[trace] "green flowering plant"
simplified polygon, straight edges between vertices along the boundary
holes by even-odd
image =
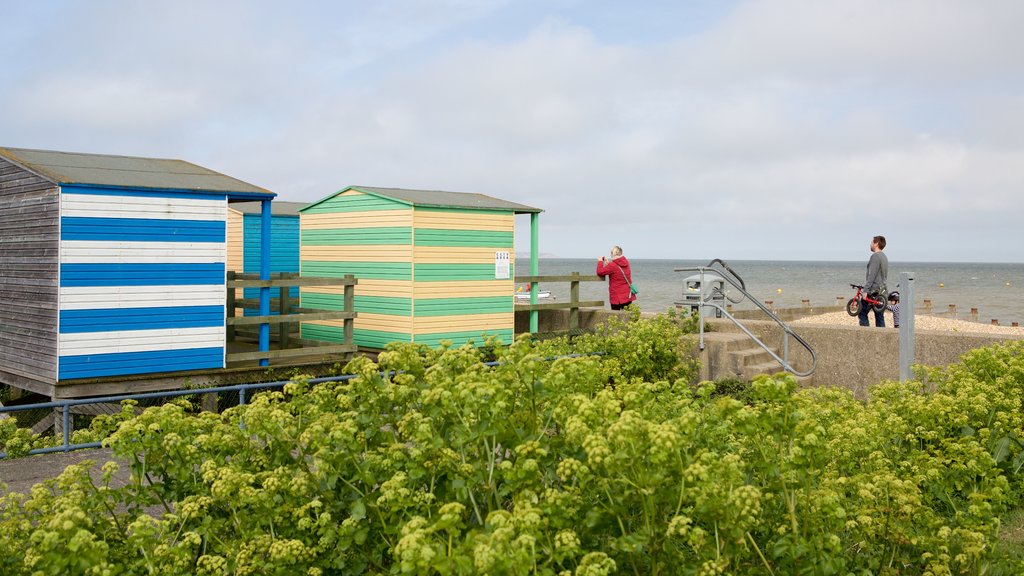
[[[63,445],[63,436],[34,433],[31,429],[19,427],[17,419],[12,417],[0,418],[0,449],[6,452],[8,458],[24,457],[31,450]],[[82,444],[103,441],[123,422],[134,418],[137,412],[137,402],[133,400],[123,400],[117,412],[97,415],[90,420],[88,426],[71,432],[69,439],[71,444]]]
[[[552,350],[572,343],[518,339],[506,348],[391,346],[374,362],[360,357],[345,367],[354,379],[313,386],[303,377],[221,414],[194,414],[181,403],[155,407],[121,423],[107,442],[131,474],[124,487],[111,482],[117,466],[109,463],[97,482],[79,465],[25,495],[7,495],[0,503],[0,571],[6,574],[540,574],[544,575],[667,574],[1010,574],[1023,568],[998,554],[1001,513],[1020,504],[1021,482],[1016,434],[1021,430],[1021,344],[976,351],[955,367],[922,371],[921,381],[878,384],[867,403],[830,388],[799,390],[795,379],[785,374],[759,376],[738,398],[716,393],[714,383],[692,384],[678,321],[655,320],[638,328],[644,339],[666,338],[625,359],[611,353],[550,360]],[[605,334],[613,351],[629,345],[629,324]]]

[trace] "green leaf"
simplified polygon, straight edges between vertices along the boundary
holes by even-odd
[[[358,499],[351,505],[350,510],[350,517],[358,521],[364,519],[366,516],[366,507],[365,503],[362,499]]]

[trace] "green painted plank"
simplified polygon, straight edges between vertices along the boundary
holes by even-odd
[[[357,312],[403,316],[410,316],[412,312],[412,298],[354,295],[354,307]],[[344,296],[337,294],[303,293],[302,298],[302,307],[329,310],[344,310]]]
[[[347,274],[351,274],[360,279],[408,280],[412,280],[412,265],[408,262],[340,262],[305,260],[301,263],[301,275],[328,277],[334,278],[341,277]]]
[[[347,196],[339,195],[323,201],[318,204],[303,209],[303,214],[333,213],[368,211],[413,209],[409,205],[396,201],[369,195]]]
[[[454,346],[459,346],[471,342],[478,347],[483,346],[487,336],[496,336],[501,339],[503,344],[510,344],[514,338],[513,329],[501,329],[488,332],[486,335],[478,331],[451,332],[445,333],[417,334],[415,340],[417,344],[424,344],[432,348],[439,347],[442,340],[448,340],[452,342]]]
[[[370,330],[362,330],[356,327],[353,332],[353,339],[358,346],[383,349],[391,342],[411,342],[410,334]],[[310,325],[302,324],[301,337],[306,338],[331,342],[341,342],[344,338],[342,328],[331,326]]]
[[[416,281],[450,281],[473,280],[495,280],[495,266],[491,264],[449,264],[416,264],[414,269]],[[514,278],[514,265],[510,270],[510,275]]]
[[[510,295],[502,297],[480,297],[458,298],[426,299],[415,299],[415,316],[452,316],[470,314],[481,314],[511,312],[514,310],[514,298]]]
[[[482,297],[430,299],[415,299],[415,311],[417,316],[448,316],[512,312],[514,308],[514,301],[511,295],[506,297]],[[412,315],[413,306],[411,298],[375,296],[362,296],[356,295],[354,305],[357,312],[405,316]],[[336,294],[306,293],[302,296],[302,307],[326,310],[344,310],[344,296]]]
[[[415,234],[415,244],[419,246],[472,246],[506,248],[512,249],[515,235],[510,231],[466,230],[426,229],[416,229]]]
[[[301,245],[322,246],[349,245],[408,245],[412,243],[412,227],[376,227],[354,228],[325,229],[303,230],[301,234]]]

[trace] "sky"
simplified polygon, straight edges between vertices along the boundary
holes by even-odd
[[[183,159],[274,191],[282,201],[313,202],[351,185],[474,192],[544,209],[539,218],[539,251],[557,257],[598,257],[619,244],[629,258],[866,261],[872,235],[885,234],[891,261],[1024,262],[1024,33],[1024,3],[1017,0],[418,0],[332,1],[0,0],[6,25],[0,43],[4,80],[0,95],[0,146]],[[517,217],[516,250],[529,250],[529,216]]]

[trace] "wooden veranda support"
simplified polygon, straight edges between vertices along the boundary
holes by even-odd
[[[342,278],[301,277],[296,273],[273,274],[269,280],[260,280],[258,274],[239,274],[228,271],[227,288],[227,339],[232,342],[248,328],[259,328],[259,332],[250,335],[259,336],[261,351],[227,353],[226,358],[227,363],[258,360],[263,362],[305,356],[317,356],[329,354],[351,354],[357,351],[353,336],[354,321],[357,315],[354,309],[354,288],[358,281],[353,275],[347,275]],[[290,291],[292,286],[325,286],[342,287],[344,292],[343,310],[326,310],[294,306]],[[344,320],[343,344],[302,338],[292,334],[292,328],[298,328],[299,322],[317,320]],[[278,314],[262,314],[264,307],[263,298],[236,298],[235,291],[240,288],[278,289],[278,297],[269,300],[270,308]],[[270,326],[275,326],[277,349],[270,350],[269,338],[264,342],[263,333],[271,334]],[[236,308],[260,310],[261,314],[256,316],[235,316]]]
[[[531,283],[531,299],[535,301],[539,283],[570,282],[570,298],[568,302],[517,304],[517,307],[526,308],[531,312],[530,333],[538,332],[537,322],[535,318],[537,312],[541,310],[552,310],[569,309],[569,327],[571,331],[577,330],[579,326],[579,308],[584,307],[604,307],[604,301],[579,301],[579,294],[580,282],[590,282],[605,281],[602,277],[594,275],[584,276],[577,272],[564,276],[542,276],[538,275],[520,276],[515,277],[515,283]]]

